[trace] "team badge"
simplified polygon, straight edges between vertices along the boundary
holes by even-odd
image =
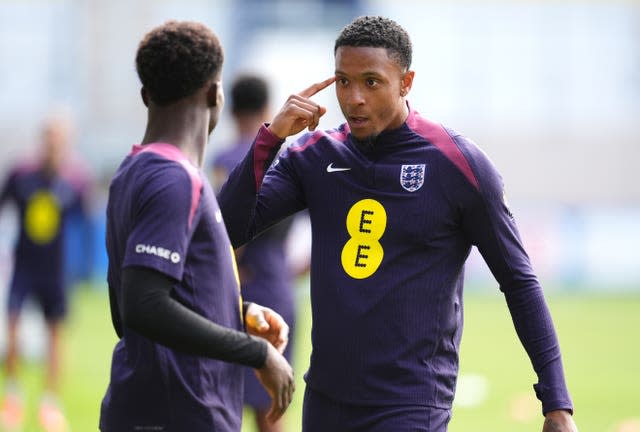
[[[410,192],[414,192],[421,188],[423,184],[426,170],[426,164],[416,164],[414,165],[402,165],[401,169],[400,178],[400,183],[402,187],[406,190]]]

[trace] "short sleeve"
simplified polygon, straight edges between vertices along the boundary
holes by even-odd
[[[176,163],[170,162],[169,167],[158,171],[149,177],[139,192],[133,211],[133,218],[131,230],[126,245],[123,267],[136,265],[151,268],[167,275],[177,280],[181,280],[184,269],[184,263],[191,235],[190,218],[193,193],[197,193],[189,175],[183,167]]]

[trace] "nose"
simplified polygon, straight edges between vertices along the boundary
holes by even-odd
[[[350,88],[348,92],[348,97],[347,99],[350,105],[365,105],[365,99],[364,92],[359,86],[355,85]]]

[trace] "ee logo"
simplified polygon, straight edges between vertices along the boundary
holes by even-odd
[[[347,230],[350,238],[342,249],[341,260],[343,268],[348,275],[356,279],[363,279],[371,276],[379,267],[383,259],[384,251],[379,241],[386,229],[387,217],[385,209],[378,201],[371,199],[364,199],[355,203],[348,212],[346,222]]]
[[[37,191],[30,197],[25,210],[24,219],[24,226],[27,234],[33,242],[40,245],[44,245],[50,243],[59,232],[61,221],[61,211],[56,197],[52,194],[46,191]]]

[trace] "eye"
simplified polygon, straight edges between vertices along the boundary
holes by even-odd
[[[340,77],[336,79],[336,82],[341,86],[346,86],[348,84],[348,80],[347,79],[343,77]]]
[[[368,78],[366,81],[366,85],[370,87],[375,87],[378,83],[378,81],[376,79],[372,78]]]

